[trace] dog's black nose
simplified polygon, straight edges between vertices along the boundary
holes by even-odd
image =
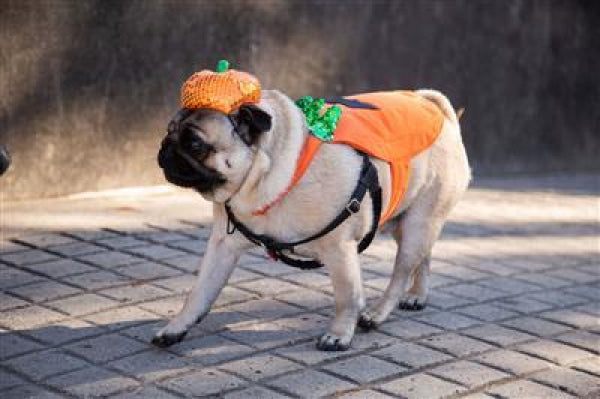
[[[163,144],[160,149],[157,156],[157,160],[159,165],[162,169],[165,169],[167,165],[169,160],[172,156],[172,153],[168,146],[163,143]]]

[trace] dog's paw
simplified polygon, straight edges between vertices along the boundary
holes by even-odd
[[[371,312],[367,310],[360,314],[360,315],[358,319],[358,323],[357,323],[360,328],[366,331],[368,331],[376,329],[379,323],[378,323],[374,320],[374,316]]]
[[[187,330],[179,331],[169,331],[169,324],[163,328],[152,338],[151,343],[158,347],[165,348],[182,341],[187,334]]]
[[[418,311],[424,309],[426,305],[426,298],[414,294],[406,293],[401,299],[398,305],[399,309],[410,311]]]
[[[332,333],[326,333],[321,336],[317,342],[317,349],[324,351],[344,351],[348,350],[350,346],[351,338],[344,338]]]

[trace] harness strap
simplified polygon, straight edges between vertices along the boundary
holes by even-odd
[[[360,205],[367,191],[369,191],[372,199],[373,207],[373,221],[370,231],[360,242],[358,248],[359,253],[365,250],[373,240],[380,220],[382,203],[380,187],[377,172],[369,157],[361,153],[363,157],[363,162],[359,180],[345,208],[325,227],[317,233],[305,239],[286,243],[277,241],[269,236],[255,233],[237,219],[226,202],[225,207],[228,218],[227,234],[233,234],[236,229],[250,241],[256,245],[264,247],[275,260],[279,260],[291,266],[303,269],[312,269],[324,266],[318,260],[303,260],[292,258],[281,252],[285,250],[293,251],[294,247],[320,238],[331,232],[352,215],[360,210]]]

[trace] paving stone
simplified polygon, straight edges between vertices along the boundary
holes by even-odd
[[[231,392],[224,396],[225,399],[280,399],[289,398],[289,396],[261,387],[257,386]]]
[[[49,392],[38,387],[34,385],[20,385],[22,386],[15,387],[2,392],[3,398],[12,399],[25,399],[23,398],[32,399],[61,399],[65,396]]]
[[[2,261],[13,265],[20,266],[43,262],[57,259],[57,256],[47,252],[41,250],[35,249],[23,251],[7,254],[3,254],[1,258]]]
[[[401,319],[396,321],[383,323],[378,329],[379,330],[397,337],[409,339],[422,337],[441,332],[442,330],[419,322],[408,319]]]
[[[548,368],[551,364],[543,360],[531,356],[508,350],[497,350],[499,351],[490,352],[479,356],[473,359],[475,360],[517,375],[521,375]]]
[[[555,290],[546,290],[541,292],[533,294],[528,295],[528,297],[543,302],[556,306],[563,307],[571,306],[579,304],[586,302],[586,299],[578,296],[567,294],[567,293]]]
[[[190,240],[171,241],[168,244],[169,247],[175,248],[180,250],[198,255],[205,253],[207,247],[207,243],[203,241],[195,239]]]
[[[154,350],[150,350],[110,362],[107,366],[121,371],[124,373],[145,381],[155,381],[179,374],[182,374],[192,369],[189,363],[183,358],[167,352]]]
[[[560,288],[572,285],[572,282],[559,278],[553,277],[549,275],[540,273],[528,273],[515,276],[517,279],[535,284],[545,288],[552,288],[550,289]]]
[[[342,352],[329,352],[317,350],[315,342],[313,340],[312,342],[290,346],[277,349],[274,352],[279,355],[307,365],[313,365],[318,364],[326,360],[331,360],[344,357],[348,357],[352,353],[353,349],[351,347],[348,351]]]
[[[171,231],[151,231],[143,234],[138,234],[140,237],[146,240],[149,240],[155,243],[168,243],[181,240],[189,240],[188,236]]]
[[[107,238],[96,241],[96,243],[113,249],[122,249],[135,247],[149,244],[146,241],[140,240],[130,236],[116,236],[118,237]]]
[[[541,340],[531,343],[523,344],[517,347],[518,350],[527,353],[543,358],[562,365],[593,356],[593,354],[589,352],[552,341],[546,340]]]
[[[15,268],[9,267],[4,268],[0,268],[0,289],[6,289],[11,287],[15,287],[40,281],[45,280],[41,277],[33,274],[26,271]]]
[[[532,399],[562,399],[573,398],[573,396],[561,391],[557,390],[529,381],[520,380],[518,381],[511,382],[498,386],[494,386],[488,389],[489,393],[508,399],[521,399],[525,398]]]
[[[70,286],[53,281],[41,281],[43,282],[29,284],[24,286],[17,287],[9,290],[10,293],[26,299],[32,302],[44,302],[79,293],[81,292],[81,290]]]
[[[115,395],[109,397],[112,399],[174,399],[178,397],[152,386],[142,386],[130,391],[126,392]]]
[[[570,369],[561,367],[562,368],[554,368],[533,374],[530,378],[535,381],[543,383],[559,390],[568,392],[579,397],[584,397],[594,392],[600,392],[600,378],[592,376],[591,375]]]
[[[364,384],[371,381],[398,374],[409,369],[407,368],[372,357],[368,356],[359,356],[348,359],[339,361],[325,366],[324,369],[352,380],[360,384]]]
[[[174,296],[152,301],[140,303],[138,306],[153,313],[155,313],[165,317],[169,317],[173,316],[181,310],[183,306],[185,300],[185,296]]]
[[[117,330],[129,327],[143,323],[151,322],[161,318],[135,306],[127,306],[121,308],[109,310],[101,313],[96,313],[92,315],[86,316],[86,320],[109,330]]]
[[[43,380],[50,376],[67,372],[73,370],[85,367],[87,363],[70,355],[59,349],[50,349],[25,355],[5,361],[4,364],[12,369],[17,371],[36,381]]]
[[[293,273],[282,276],[282,278],[293,283],[308,287],[316,288],[330,285],[331,281],[330,277],[326,275],[312,271],[300,271],[302,272]]]
[[[77,316],[90,313],[101,311],[118,305],[118,302],[95,294],[84,294],[64,299],[46,303],[49,306],[60,310],[71,315]]]
[[[77,256],[97,253],[106,251],[106,248],[86,242],[82,242],[74,242],[67,244],[52,247],[51,250],[53,253],[57,253],[65,257],[72,257]]]
[[[217,368],[243,377],[250,380],[255,381],[274,376],[284,373],[300,369],[302,367],[296,363],[272,354],[260,353],[243,359],[223,364]]]
[[[231,327],[226,331],[221,334],[225,337],[260,349],[267,349],[285,345],[290,345],[306,337],[305,335],[295,331],[284,330],[281,326],[271,322],[264,323],[255,323]]]
[[[0,370],[0,390],[2,390],[17,386],[22,385],[26,383],[26,381],[14,374],[10,373],[9,373],[1,369]]]
[[[351,343],[351,348],[357,350],[374,349],[386,347],[396,342],[399,342],[397,338],[386,335],[376,331],[372,331],[367,333],[362,333],[358,332],[354,337]],[[324,330],[319,333],[322,333],[326,330]],[[319,337],[322,334],[318,334]]]
[[[480,364],[468,361],[461,360],[456,362],[451,363],[439,366],[427,372],[434,374],[434,375],[455,381],[470,388],[480,387],[481,386],[510,377],[510,375],[500,371],[484,366]]]
[[[35,305],[0,313],[0,325],[16,330],[24,330],[54,322],[67,317],[62,314],[45,308],[40,306]]]
[[[563,309],[554,311],[540,313],[538,316],[545,319],[548,319],[579,328],[584,328],[596,325],[600,325],[600,320],[596,317],[584,313],[569,309]]]
[[[244,302],[254,299],[258,298],[257,294],[252,293],[230,286],[225,286],[221,291],[217,299],[213,305],[215,308],[224,306],[235,303]]]
[[[182,256],[166,259],[162,262],[164,263],[189,273],[196,273],[201,263],[202,258],[197,255],[185,255]]]
[[[121,286],[100,291],[101,294],[115,299],[122,303],[130,303],[139,302],[158,299],[164,297],[172,295],[170,291],[148,284],[131,284],[129,285]]]
[[[23,251],[31,249],[30,247],[13,241],[8,240],[0,239],[0,255]]]
[[[58,245],[62,245],[72,243],[77,241],[70,237],[54,233],[50,233],[48,234],[40,234],[28,235],[23,237],[19,237],[17,241],[24,243],[34,246],[43,248],[50,247]]]
[[[71,259],[59,259],[57,260],[29,265],[24,266],[24,267],[37,273],[41,273],[52,278],[57,279],[66,276],[99,270],[97,268]]]
[[[393,397],[379,392],[368,389],[362,389],[360,390],[355,390],[345,394],[343,394],[338,398],[349,399],[388,399]]]
[[[31,340],[21,336],[14,332],[0,332],[0,359],[4,359],[25,353],[41,349],[43,348],[43,346]]]
[[[130,277],[123,276],[107,271],[93,271],[95,272],[81,274],[74,276],[65,277],[63,281],[80,287],[89,290],[97,290],[127,284],[133,281]]]
[[[597,284],[593,284],[585,285],[578,285],[574,287],[570,288],[563,289],[563,292],[570,294],[587,298],[596,301],[596,307],[600,301],[600,288]],[[597,267],[600,269],[600,266]]]
[[[23,333],[40,341],[52,345],[59,345],[71,341],[103,333],[96,327],[83,321],[76,319],[65,319],[46,326],[34,329],[23,331]]]
[[[477,305],[469,306],[455,309],[456,312],[482,320],[490,322],[497,321],[514,317],[518,316],[518,314],[514,312],[510,311],[488,304],[479,304]]]
[[[69,232],[69,234],[81,240],[92,241],[106,238],[123,236],[118,233],[106,230],[92,230],[88,231],[73,231]]]
[[[458,284],[440,288],[440,291],[446,293],[471,299],[478,301],[485,301],[508,296],[510,294],[497,288],[493,288],[471,283],[466,283],[464,284]]]
[[[547,273],[547,275],[571,281],[574,283],[584,284],[589,283],[597,279],[587,273],[584,273],[572,268],[567,269],[559,269],[553,270]]]
[[[419,342],[427,346],[447,352],[459,357],[482,352],[492,349],[492,346],[477,340],[453,333],[447,333],[423,339]]]
[[[247,355],[253,351],[251,347],[243,345],[217,335],[211,335],[194,339],[189,339],[185,340],[176,346],[172,347],[172,351],[193,361],[202,365],[212,365],[238,358]]]
[[[88,255],[84,255],[79,257],[80,260],[102,267],[109,268],[113,268],[127,265],[144,261],[143,259],[127,254],[119,252],[106,252],[102,253]]]
[[[65,349],[89,360],[95,363],[102,363],[135,353],[148,348],[148,346],[140,343],[130,338],[116,334],[109,334],[76,342],[65,347]]]
[[[475,300],[463,298],[437,291],[433,291],[428,295],[427,304],[442,309],[449,309],[461,306],[472,304]]]
[[[505,298],[498,299],[494,301],[494,305],[518,312],[525,313],[532,313],[550,309],[554,307],[553,306],[528,297],[511,297]]]
[[[200,330],[207,332],[215,332],[232,328],[238,324],[247,322],[254,319],[249,315],[229,310],[229,307],[225,307],[211,310],[202,320],[197,326]]]
[[[440,328],[454,330],[468,327],[482,323],[474,319],[464,316],[449,312],[437,312],[431,314],[415,317],[416,321],[421,321],[435,326]]]
[[[158,261],[185,255],[186,253],[182,251],[171,248],[161,245],[147,245],[149,246],[144,246],[129,248],[125,250],[128,253],[138,256],[146,258],[151,260]]]
[[[478,326],[462,330],[461,333],[499,346],[507,346],[535,339],[536,337],[516,330],[505,328],[497,325],[487,324],[486,325]]]
[[[434,273],[442,274],[459,280],[463,280],[470,281],[479,280],[490,277],[490,274],[475,270],[471,268],[461,266],[451,265],[447,263],[437,263],[441,266],[436,268],[434,264],[432,269]]]
[[[411,343],[398,343],[392,346],[370,353],[373,355],[386,360],[406,365],[412,368],[419,368],[427,366],[451,359],[451,357],[435,350]]]
[[[317,309],[333,305],[335,300],[332,297],[320,292],[314,291],[307,288],[301,288],[301,289],[285,294],[281,294],[277,296],[278,300],[291,304],[295,306],[307,309]]]
[[[3,311],[12,309],[20,307],[29,306],[29,303],[23,300],[7,294],[3,292],[0,292],[0,312]]]
[[[156,280],[152,281],[152,284],[169,290],[178,294],[186,294],[191,291],[192,288],[196,279],[196,278],[191,276],[187,274],[183,274],[172,277],[163,278]]]
[[[260,299],[258,300],[254,300],[243,303],[230,306],[231,310],[242,312],[260,319],[279,318],[302,312],[303,309],[270,299]]]
[[[148,280],[173,276],[180,275],[181,272],[171,267],[165,266],[152,262],[143,262],[132,265],[121,267],[114,269],[118,273],[128,276],[137,280]]]
[[[238,284],[238,287],[254,292],[264,297],[267,296],[273,296],[284,292],[293,291],[301,289],[301,288],[294,284],[289,283],[273,278],[264,278],[255,280]]]
[[[586,372],[591,374],[595,374],[596,376],[600,377],[600,357],[594,357],[575,362],[575,363],[571,364],[572,368]]]
[[[504,321],[502,325],[529,333],[541,336],[549,336],[565,332],[571,330],[570,327],[534,317],[521,317]]]
[[[217,370],[207,368],[181,376],[162,381],[159,385],[168,389],[189,397],[196,396],[199,392],[203,395],[213,395],[244,386],[246,383],[238,378],[223,373]]]
[[[600,336],[583,330],[576,330],[571,332],[557,336],[555,339],[568,344],[579,347],[597,354],[600,353]]]
[[[138,383],[133,379],[121,376],[113,372],[97,367],[90,367],[52,378],[47,381],[48,384],[77,396],[86,398],[91,397],[101,397],[138,386]]]
[[[459,385],[445,381],[435,377],[425,374],[410,375],[412,376],[403,377],[382,385],[381,389],[403,397],[407,399],[420,399],[425,398],[432,399],[443,398],[460,393],[467,389]]]
[[[502,291],[513,295],[517,295],[525,293],[540,291],[542,288],[534,284],[529,283],[522,281],[516,279],[511,277],[495,277],[487,279],[478,282],[479,285],[485,286],[494,289],[498,288]]]
[[[329,395],[336,395],[340,392],[354,388],[353,384],[347,382],[315,370],[304,370],[281,377],[269,382],[268,385],[278,388],[301,397],[321,397]]]

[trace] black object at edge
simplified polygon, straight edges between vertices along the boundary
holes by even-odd
[[[314,269],[324,266],[321,262],[314,260],[303,260],[290,257],[281,251],[288,250],[293,251],[294,247],[322,237],[335,229],[349,217],[360,210],[360,205],[368,189],[372,198],[373,210],[373,221],[370,231],[361,241],[358,246],[359,253],[365,250],[371,243],[375,235],[380,220],[382,204],[381,190],[376,169],[366,154],[360,154],[364,157],[361,172],[357,185],[347,204],[340,214],[321,231],[305,239],[288,243],[279,242],[268,236],[254,233],[237,219],[226,202],[225,207],[228,218],[227,234],[232,234],[237,230],[254,244],[265,248],[271,257],[276,260],[280,260],[290,266],[302,269]]]
[[[333,97],[325,99],[326,103],[333,104],[340,104],[350,108],[363,109],[378,110],[379,108],[373,104],[354,99],[343,97]]]

